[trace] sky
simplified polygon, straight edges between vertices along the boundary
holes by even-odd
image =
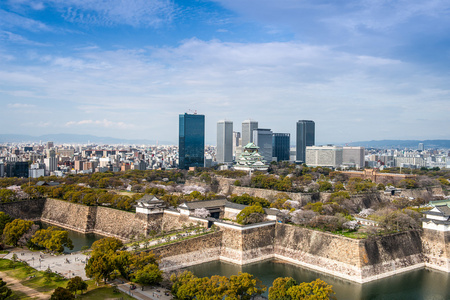
[[[178,142],[178,114],[195,111],[206,116],[206,144],[216,144],[216,122],[223,119],[234,121],[234,131],[241,131],[242,120],[251,119],[259,121],[259,127],[291,133],[291,144],[295,144],[295,129],[297,120],[314,120],[316,124],[316,144],[388,139],[449,139],[450,120],[450,0],[217,0],[213,1],[195,0],[173,1],[159,0],[0,0],[0,133],[38,135],[57,133],[84,134],[129,139],[148,139]]]

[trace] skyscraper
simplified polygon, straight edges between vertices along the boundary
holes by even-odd
[[[273,133],[270,129],[266,129],[258,128],[253,130],[253,143],[259,147],[259,153],[264,159],[269,164],[272,160],[272,137]]]
[[[233,132],[233,156],[236,156],[236,151],[239,146],[241,146],[240,140],[241,138],[241,133],[239,132]]]
[[[250,120],[246,120],[242,122],[242,147],[243,147],[248,144],[248,143],[253,142],[253,130],[257,129],[258,127],[258,122],[256,121]]]
[[[272,156],[277,158],[277,161],[288,161],[290,158],[290,134],[288,133],[273,133],[272,140]]]
[[[305,163],[305,159],[306,149],[307,146],[313,146],[315,143],[315,125],[314,121],[308,120],[300,120],[297,122],[296,135],[296,160]]]
[[[189,169],[189,167],[204,167],[205,123],[205,116],[197,114],[186,114],[179,114],[179,169]]]
[[[217,124],[217,152],[216,159],[218,163],[227,163],[232,162],[233,158],[233,121],[221,120]]]

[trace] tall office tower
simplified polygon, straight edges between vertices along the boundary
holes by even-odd
[[[228,163],[233,161],[233,121],[222,120],[217,122],[217,150],[216,161],[219,163]]]
[[[420,151],[424,151],[424,143],[419,143],[418,146],[418,150]]]
[[[54,147],[54,143],[50,141],[48,142],[47,143],[47,149],[50,149]]]
[[[179,169],[189,169],[189,167],[204,167],[205,135],[205,116],[197,114],[179,114]]]
[[[297,122],[296,135],[296,160],[304,163],[306,161],[305,157],[306,153],[306,147],[315,145],[315,125],[314,121],[308,120],[300,120]]]
[[[266,162],[270,163],[272,160],[272,138],[273,132],[269,129],[263,129],[259,128],[254,130],[253,131],[253,143],[259,147],[259,154],[263,157]]]
[[[352,147],[347,146],[343,147],[343,161],[342,163],[351,167],[354,167],[358,169],[363,168],[365,165],[365,148],[363,147]]]
[[[258,122],[256,121],[250,120],[246,120],[242,122],[242,147],[246,146],[248,143],[253,142],[253,130],[257,129],[258,127]]]
[[[272,157],[276,157],[277,161],[289,161],[290,157],[290,134],[288,133],[273,133],[272,142]]]
[[[241,137],[241,133],[239,132],[234,132],[233,130],[233,156],[236,156],[236,151],[237,147],[241,146],[239,141]]]

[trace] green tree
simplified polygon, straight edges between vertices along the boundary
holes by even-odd
[[[261,206],[257,205],[253,205],[245,208],[236,216],[236,221],[240,224],[244,224],[242,225],[249,224],[252,220],[253,222],[253,218],[248,218],[253,214],[257,214],[261,215],[261,216],[265,214],[265,212],[263,208]]]
[[[319,279],[308,283],[306,282],[301,283],[301,284],[290,287],[287,291],[287,295],[291,297],[292,300],[323,300],[336,299],[334,295],[336,293],[332,290],[332,286],[323,281]]]
[[[323,192],[327,191],[332,190],[332,184],[328,181],[324,181],[320,180],[322,181],[318,181],[319,187],[319,191],[322,192]]]
[[[88,261],[85,268],[86,274],[89,278],[94,278],[96,282],[99,282],[104,279],[105,285],[107,280],[111,279],[113,274],[116,269],[115,259],[115,254],[113,250],[109,250],[105,252],[95,252]]]
[[[50,300],[71,300],[75,299],[74,295],[67,289],[61,287],[57,287],[51,296]]]
[[[0,278],[0,300],[2,300],[6,299],[11,296],[12,292],[6,285],[7,283],[2,280],[2,278]]]
[[[26,221],[21,219],[16,219],[11,222],[6,224],[3,233],[3,238],[5,243],[9,245],[16,246],[20,238],[30,229],[34,222],[30,221]]]
[[[147,264],[142,268],[138,269],[134,274],[135,282],[148,285],[158,283],[162,281],[162,273],[163,273],[156,264]]]
[[[0,212],[0,235],[2,235],[5,227],[8,222],[9,224],[12,220],[12,218],[10,216],[3,212]]]
[[[38,230],[34,235],[30,241],[35,244],[45,248],[50,251],[54,251],[60,253],[64,251],[64,247],[71,249],[74,247],[72,241],[68,236],[68,231],[62,230],[55,226],[51,226],[50,228]]]
[[[76,295],[77,291],[81,291],[82,294],[82,291],[87,290],[88,286],[88,285],[85,281],[84,282],[80,276],[77,276],[70,279],[67,285],[67,289]]]
[[[238,275],[232,275],[229,280],[228,287],[226,293],[225,300],[251,300],[254,296],[262,294],[266,289],[266,288],[259,280],[249,273],[245,273],[239,272]]]
[[[114,252],[118,250],[123,247],[123,243],[119,239],[111,237],[107,237],[102,239],[101,239],[94,242],[91,247],[93,253],[100,252],[100,253],[109,251],[110,249]]]
[[[293,278],[289,277],[279,277],[274,280],[272,285],[273,286],[269,288],[269,300],[291,300],[291,298],[287,293],[288,290],[293,286],[297,285],[297,283]]]

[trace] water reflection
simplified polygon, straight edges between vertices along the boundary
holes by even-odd
[[[338,299],[359,300],[359,299],[380,300],[412,299],[413,300],[450,300],[450,278],[449,274],[442,272],[423,269],[412,271],[364,284],[359,284],[297,266],[277,260],[271,260],[243,266],[236,265],[229,263],[216,261],[186,268],[195,274],[200,277],[216,275],[222,275],[229,276],[238,274],[240,271],[252,274],[261,280],[266,286],[270,286],[275,278],[280,277],[292,277],[298,282],[308,282],[320,278],[328,283],[332,285]]]

